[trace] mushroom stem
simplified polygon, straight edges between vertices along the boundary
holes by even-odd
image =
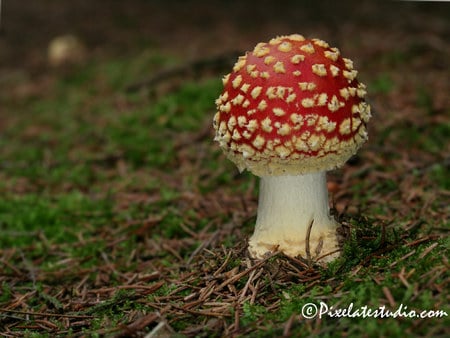
[[[326,171],[295,176],[262,176],[260,182],[258,212],[255,231],[249,241],[249,250],[252,257],[261,258],[268,252],[281,251],[291,257],[299,256],[315,259],[328,253],[335,252],[333,255],[329,255],[323,258],[323,262],[332,261],[337,255],[338,244],[336,231],[337,223],[329,213],[328,196],[326,181]],[[306,243],[309,237],[309,245]],[[308,235],[309,226],[311,229]]]

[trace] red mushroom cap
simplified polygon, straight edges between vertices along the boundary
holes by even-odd
[[[306,39],[300,35],[290,35],[276,38],[267,43],[259,43],[252,52],[239,58],[231,73],[223,78],[224,91],[216,101],[218,111],[214,118],[215,138],[229,158],[242,170],[247,169],[259,176],[272,175],[294,175],[333,169],[344,164],[359,148],[367,139],[366,124],[370,118],[370,107],[364,100],[366,93],[365,86],[356,79],[357,71],[353,69],[353,64],[351,60],[341,57],[339,50],[318,39]]]

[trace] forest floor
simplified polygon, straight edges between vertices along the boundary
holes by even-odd
[[[449,335],[449,295],[450,142],[449,69],[450,60],[448,4],[442,3],[348,1],[340,3],[286,1],[283,7],[268,1],[251,2],[243,1],[112,1],[108,7],[85,1],[33,1],[25,7],[14,1],[3,1],[0,30],[0,335],[7,337],[116,337],[325,336],[397,337],[414,336],[443,337]],[[341,225],[345,239],[341,258],[326,267],[277,254],[262,260],[252,260],[245,249],[255,221],[259,180],[247,172],[239,174],[213,141],[212,118],[215,112],[214,102],[221,91],[221,77],[229,72],[237,54],[251,49],[258,42],[291,32],[324,39],[354,61],[361,81],[366,84],[373,113],[369,128],[370,140],[350,162],[327,176],[333,213]],[[47,52],[51,39],[72,33],[85,47],[71,64],[51,66]],[[342,316],[338,309],[385,309],[401,314],[395,318],[366,315]],[[311,311],[327,306],[330,312],[308,318]]]

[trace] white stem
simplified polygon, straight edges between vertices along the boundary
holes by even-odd
[[[325,172],[295,176],[266,176],[261,178],[260,185],[258,212],[255,231],[249,242],[249,249],[252,256],[261,258],[268,252],[281,251],[290,256],[316,257],[337,250],[336,221],[330,216],[328,202],[328,195]],[[309,248],[306,242],[308,229],[313,221],[309,238]],[[331,260],[331,256],[324,260]]]

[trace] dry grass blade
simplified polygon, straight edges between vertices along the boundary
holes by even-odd
[[[385,286],[381,288],[388,301],[390,306],[395,309],[396,303],[389,288]]]
[[[223,289],[224,287],[233,283],[239,280],[243,277],[247,275],[256,269],[262,266],[270,259],[278,254],[279,253],[272,253],[267,257],[263,259],[258,261],[257,263],[245,270],[231,277],[218,286],[215,291],[219,291]]]
[[[132,323],[128,325],[124,328],[120,334],[115,335],[116,338],[123,337],[128,337],[133,336],[137,332],[142,330],[159,319],[160,317],[158,314],[154,313],[150,313],[139,318]]]
[[[308,265],[310,265],[312,264],[312,260],[310,248],[310,237],[312,228],[314,221],[313,219],[312,219],[309,224],[306,235],[306,249],[305,247],[306,253],[306,260],[307,258]]]
[[[164,285],[165,283],[163,280],[152,285],[121,285],[114,287],[105,288],[99,289],[92,289],[87,292],[96,294],[114,292],[118,290],[144,290],[146,294],[147,293],[152,293],[156,291]]]
[[[2,308],[0,308],[0,312],[18,314],[29,316],[40,317],[56,317],[63,318],[84,319],[90,319],[94,317],[94,316],[85,315],[67,314],[61,314],[45,312],[36,312],[26,311],[14,310]]]

